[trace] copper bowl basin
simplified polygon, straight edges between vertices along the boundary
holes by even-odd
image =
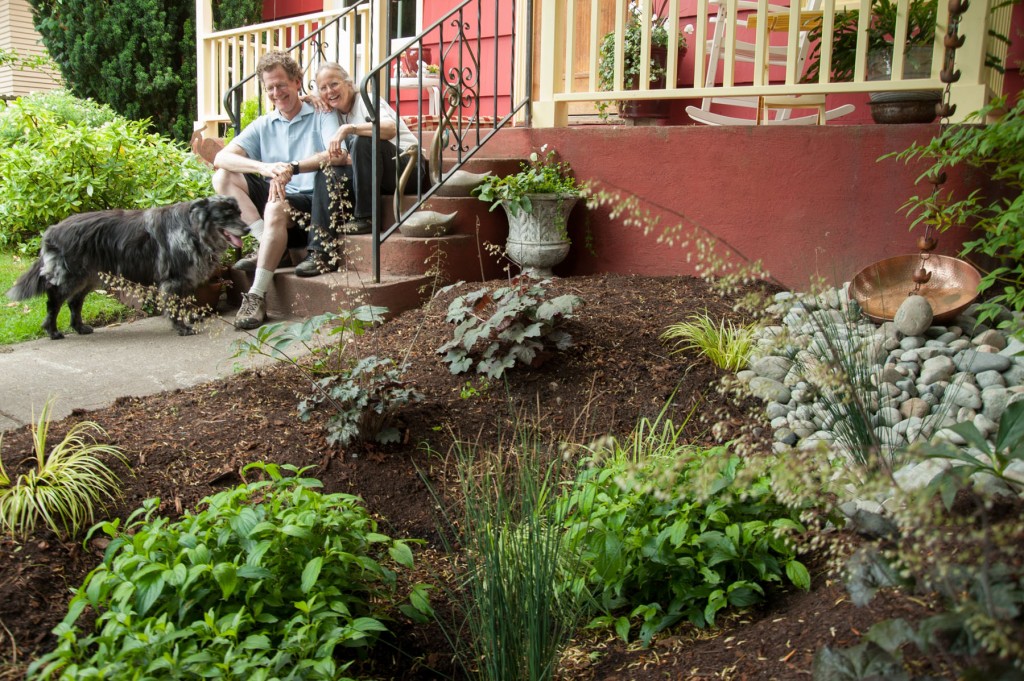
[[[914,288],[913,273],[921,267],[920,254],[909,254],[878,261],[860,271],[851,282],[850,295],[857,301],[865,315],[877,323],[893,320],[897,310]],[[925,269],[931,272],[931,279],[921,286],[918,294],[926,298],[932,307],[935,322],[942,324],[952,320],[977,298],[981,275],[970,263],[953,257],[933,254],[925,263]]]

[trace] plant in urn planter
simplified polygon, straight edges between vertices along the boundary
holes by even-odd
[[[623,36],[623,89],[638,89],[641,61],[641,54],[644,25],[650,22],[650,58],[649,74],[651,89],[664,89],[667,69],[669,32],[666,26],[667,17],[664,13],[667,2],[663,1],[659,7],[654,7],[649,22],[638,3],[631,2]],[[668,119],[668,99],[644,99],[639,100],[624,100],[617,102],[620,117],[627,119]],[[599,49],[598,80],[600,90],[615,90],[616,34],[612,31],[602,38]],[[676,86],[682,86],[682,60],[686,52],[686,40],[683,33],[692,33],[693,25],[689,25],[679,34],[678,43],[671,52],[679,61]],[[602,101],[597,103],[597,109],[602,118],[607,117],[607,109],[614,102]]]
[[[580,196],[580,188],[572,174],[568,163],[557,161],[557,153],[546,146],[531,154],[529,163],[522,163],[520,172],[504,177],[488,176],[472,193],[481,200],[491,203],[491,212],[500,205],[505,211],[509,222],[509,234],[506,246],[507,255],[522,268],[523,274],[537,278],[552,277],[551,268],[561,262],[568,253],[571,243],[567,233],[568,216]]]

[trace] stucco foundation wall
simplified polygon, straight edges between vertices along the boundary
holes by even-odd
[[[597,179],[603,189],[638,198],[640,208],[660,220],[659,227],[650,235],[610,217],[610,208],[588,209],[578,205],[569,223],[574,245],[566,262],[554,271],[563,275],[609,272],[660,275],[696,273],[695,248],[663,245],[657,238],[664,229],[679,226],[682,234],[697,233],[715,238],[719,253],[739,263],[760,260],[775,279],[787,287],[804,290],[815,276],[833,283],[847,281],[864,267],[880,259],[916,251],[916,240],[922,229],[909,230],[911,220],[900,208],[910,196],[930,190],[930,185],[914,185],[924,165],[877,159],[888,153],[906,148],[914,140],[927,140],[938,131],[935,125],[869,125],[778,128],[681,126],[653,128],[588,126],[554,129],[514,129],[500,132],[480,153],[489,156],[526,156],[546,143],[570,163],[579,179]],[[962,194],[985,183],[980,173],[952,170],[946,187]],[[970,232],[962,227],[940,235],[938,252],[955,256]],[[595,252],[586,251],[587,231]]]

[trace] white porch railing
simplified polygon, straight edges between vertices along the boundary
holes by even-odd
[[[337,61],[347,68],[357,81],[365,71],[386,56],[383,21],[384,0],[375,0],[350,8],[330,8],[337,3],[326,1],[324,11],[230,30],[213,31],[212,0],[196,0],[197,32],[197,104],[198,114],[195,129],[204,131],[205,137],[218,136],[220,126],[230,121],[229,113],[225,108],[225,95],[234,86],[252,74],[259,59],[269,51],[294,49],[292,54],[309,75],[310,80],[321,60]],[[247,100],[262,97],[262,92],[256,79],[251,77],[242,87],[241,100]],[[264,99],[261,110],[266,110],[267,103]]]
[[[822,33],[819,76],[812,82],[804,81],[805,70],[798,65],[800,4],[794,2],[788,10],[788,30],[770,34],[768,0],[757,0],[757,10],[748,13],[755,28],[744,28],[737,20],[737,0],[724,0],[728,22],[719,72],[723,76],[713,86],[704,85],[708,66],[708,41],[719,6],[708,0],[697,0],[696,16],[680,15],[681,0],[666,0],[668,45],[675,45],[685,23],[695,26],[688,45],[693,56],[691,72],[679,74],[675,58],[666,60],[665,87],[652,86],[649,80],[651,45],[651,21],[646,21],[642,27],[640,51],[638,89],[624,89],[623,46],[628,0],[615,0],[615,59],[612,89],[602,90],[598,87],[599,49],[603,37],[598,28],[601,6],[610,0],[547,0],[541,5],[541,32],[538,50],[540,91],[533,108],[534,126],[565,126],[570,102],[680,98],[781,96],[907,90],[940,89],[946,85],[939,78],[944,50],[943,40],[950,16],[946,0],[938,2],[931,75],[926,78],[903,79],[904,49],[895,50],[892,81],[867,80],[867,27],[871,0],[854,0],[844,6],[860,10],[854,74],[850,82],[832,82],[833,35],[837,0],[823,0],[820,6]],[[952,87],[952,102],[958,106],[953,120],[960,120],[989,101],[993,94],[1001,94],[1002,78],[997,70],[986,66],[986,51],[997,57],[1005,57],[1006,45],[989,38],[989,29],[1009,35],[1011,5],[990,12],[991,1],[974,0],[960,19],[959,34],[968,38],[956,54],[956,68],[962,75]],[[754,43],[756,58],[749,83],[737,83],[736,28],[744,30],[742,40]],[[897,0],[898,14],[893,38],[896,45],[904,45],[908,30],[908,0]],[[774,50],[784,45],[787,56],[784,77],[764,66],[769,43]],[[652,0],[633,0],[644,18],[652,16]],[[581,84],[581,55],[588,78]],[[687,87],[674,87],[680,74]],[[588,31],[576,31],[577,24],[590,27]]]
[[[653,0],[546,0],[539,5],[539,31],[532,53],[540,91],[533,101],[533,125],[541,127],[567,125],[569,103],[630,99],[741,97],[933,89],[945,87],[939,78],[949,13],[946,0],[939,0],[931,75],[925,79],[867,80],[866,68],[867,42],[863,39],[871,0],[822,0],[820,5],[822,30],[819,77],[813,82],[804,82],[796,57],[800,35],[795,28],[769,36],[768,0],[757,0],[755,27],[744,29],[743,39],[754,43],[758,53],[767,45],[785,48],[790,57],[781,76],[777,67],[765,70],[763,61],[755,62],[750,82],[739,82],[736,73],[737,0],[722,0],[728,10],[728,34],[734,37],[724,43],[719,82],[705,87],[709,38],[718,5],[710,0],[696,0],[696,16],[681,15],[681,0],[666,0],[669,44],[673,45],[687,23],[695,25],[688,44],[693,58],[688,73],[679,74],[676,59],[667,59],[665,82],[672,86],[680,75],[686,87],[653,87],[648,81],[651,45],[651,25],[644,26],[641,39],[640,82],[638,90],[624,89],[622,49],[627,6],[635,1],[645,16],[651,16]],[[208,136],[218,136],[218,126],[230,120],[223,101],[225,92],[252,72],[259,57],[271,49],[288,49],[337,19],[346,9],[332,9],[288,19],[225,31],[213,31],[211,0],[196,0],[197,32],[198,128]],[[987,65],[986,56],[1005,59],[1006,45],[989,37],[989,32],[1010,35],[1011,4],[990,11],[995,0],[974,0],[960,19],[959,34],[967,39],[956,53],[956,68],[962,75],[952,86],[952,102],[957,105],[954,122],[979,108],[1002,90],[1002,74]],[[350,69],[357,81],[388,54],[383,0],[371,0],[332,26],[332,30],[303,44],[297,57],[306,68],[314,68],[321,58],[335,59]],[[855,70],[850,82],[831,82],[832,32],[838,5],[861,10]],[[615,58],[613,90],[601,90],[598,85],[599,46],[603,36],[598,26],[599,8],[615,4]],[[907,10],[911,0],[897,0],[899,16],[894,36],[901,45],[908,29]],[[527,49],[517,51],[515,73],[526,73]],[[258,85],[254,78],[245,85],[244,99],[259,97]],[[902,74],[903,50],[895,51],[892,72]],[[587,78],[577,78],[582,54]],[[790,12],[796,17],[800,9],[795,2]],[[326,0],[325,8],[339,4]],[[577,30],[576,21],[589,30]]]

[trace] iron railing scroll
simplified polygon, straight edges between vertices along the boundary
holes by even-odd
[[[390,225],[384,225],[384,211],[380,201],[375,201],[372,214],[372,268],[375,282],[380,282],[380,246],[499,130],[521,113],[529,121],[532,23],[533,2],[520,0],[518,17],[516,0],[465,0],[413,37],[368,72],[361,82],[360,91],[373,125],[373,177],[378,177],[380,133],[379,97],[395,102],[394,109],[399,119],[415,117],[415,132],[422,160],[429,143],[425,136],[425,123],[430,115],[439,124],[433,134],[443,136],[439,157],[434,159],[439,182],[430,187],[417,186],[415,195],[409,193],[410,205],[403,207]],[[426,88],[437,87],[435,114],[424,112],[423,96],[416,96],[413,102],[404,102],[396,91],[411,84],[421,93]],[[437,51],[437,75],[424,73],[427,65],[422,58],[428,49]],[[524,46],[519,38],[517,20],[527,26]],[[395,163],[394,187],[399,187],[399,166]],[[526,70],[517,84],[516,63]],[[409,53],[418,55],[417,63],[409,65]],[[442,162],[449,164],[446,170],[440,167]]]

